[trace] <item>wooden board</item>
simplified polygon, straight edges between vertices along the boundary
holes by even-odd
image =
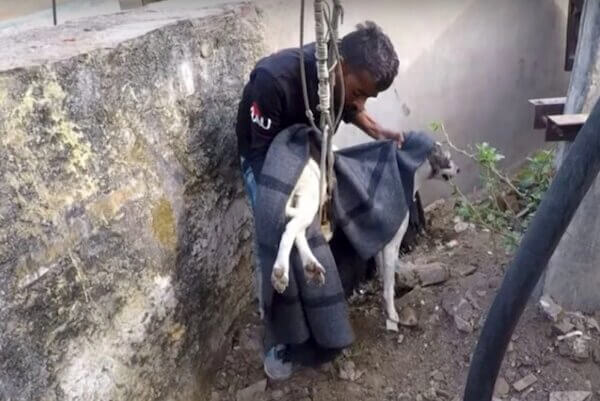
[[[573,141],[581,128],[587,120],[588,114],[563,114],[559,115],[551,115],[547,116],[546,141]]]
[[[553,98],[548,98],[530,99],[529,101],[534,107],[534,129],[541,129],[546,128],[546,117],[549,115],[558,115],[563,113],[566,100],[566,97],[557,97]]]

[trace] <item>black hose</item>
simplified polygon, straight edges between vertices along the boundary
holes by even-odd
[[[584,126],[580,130],[567,155],[555,176],[525,234],[512,264],[508,270],[491,307],[474,353],[465,389],[464,401],[491,401],[496,379],[508,344],[518,321],[533,290],[583,198],[594,181],[600,169],[600,102],[597,101]]]

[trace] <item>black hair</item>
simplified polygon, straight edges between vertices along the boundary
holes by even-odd
[[[386,90],[392,83],[398,72],[399,62],[398,57],[389,38],[381,29],[378,25],[371,21],[367,21],[363,24],[358,24],[356,30],[344,36],[341,41],[340,51],[345,63],[353,69],[363,69],[368,71],[375,81],[376,85],[378,91]]]

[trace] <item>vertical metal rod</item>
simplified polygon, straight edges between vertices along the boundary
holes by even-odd
[[[338,21],[343,18],[343,10],[340,0],[333,0],[334,6],[329,27],[330,31],[329,45],[330,47],[330,56],[328,62],[328,67],[330,71],[331,104],[330,108],[329,121],[331,131],[327,147],[327,178],[328,188],[327,199],[331,199],[333,195],[333,187],[336,186],[333,172],[334,158],[332,146],[333,142],[332,138],[339,124],[339,119],[341,119],[344,106],[344,87],[343,76],[340,80],[341,85],[340,92],[340,108],[337,117],[336,114],[334,96],[334,88],[336,80],[335,76],[336,68],[332,68],[334,64],[337,64],[337,68],[340,75],[342,75],[338,49],[337,50],[338,38]],[[330,57],[332,52],[335,57]]]
[[[318,90],[319,102],[318,107],[321,115],[320,122],[320,128],[322,133],[321,154],[320,163],[321,179],[319,195],[320,193],[320,215],[323,216],[323,208],[326,198],[326,194],[328,186],[327,179],[327,168],[326,159],[331,127],[329,125],[330,118],[329,113],[330,99],[327,42],[325,36],[325,21],[323,0],[314,0],[315,29],[316,37],[316,54],[318,82]]]
[[[53,18],[53,22],[56,27],[57,24],[57,19],[56,4],[56,0],[52,0],[52,4]]]

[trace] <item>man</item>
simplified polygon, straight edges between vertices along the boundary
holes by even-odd
[[[259,175],[269,146],[277,133],[293,124],[302,123],[309,124],[305,107],[300,70],[300,48],[283,50],[260,60],[250,75],[250,80],[245,87],[238,111],[236,130],[240,160],[245,186],[251,205],[254,210],[256,197],[256,180]],[[354,124],[374,139],[391,139],[401,145],[403,137],[401,133],[385,129],[369,116],[365,109],[366,100],[389,88],[397,74],[399,62],[391,41],[375,23],[369,21],[358,25],[356,30],[343,37],[339,48],[342,59],[341,64],[345,97],[342,118],[344,122]],[[315,43],[309,43],[303,49],[309,105],[318,126],[320,119],[317,109],[318,99],[318,81],[315,54]],[[284,379],[292,374],[292,364],[285,361],[285,345],[279,345],[267,351],[264,361],[265,372],[271,379]],[[334,88],[334,104],[339,106],[341,102],[341,89],[342,81],[336,68],[336,84]],[[257,285],[260,286],[260,272],[256,271]],[[330,113],[335,117],[339,107]]]

